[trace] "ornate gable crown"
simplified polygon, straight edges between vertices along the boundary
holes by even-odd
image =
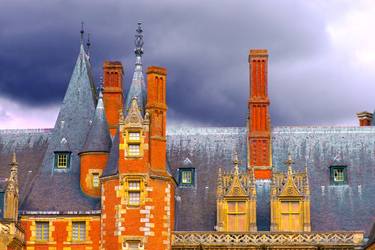
[[[288,160],[283,163],[289,167],[287,173],[277,172],[273,172],[273,180],[272,184],[274,187],[274,195],[279,196],[289,197],[293,197],[309,195],[309,185],[308,180],[307,169],[303,172],[294,172],[292,168],[293,161],[289,153]]]
[[[233,160],[234,170],[227,172],[222,172],[220,168],[219,171],[217,185],[217,192],[218,198],[228,197],[253,196],[255,195],[255,182],[254,173],[249,174],[245,171],[243,172],[239,170],[239,162],[237,153],[235,151]]]

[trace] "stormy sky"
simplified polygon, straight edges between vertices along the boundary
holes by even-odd
[[[0,128],[22,128],[53,127],[64,94],[79,50],[79,39],[80,22],[84,20],[86,34],[91,33],[91,58],[97,84],[102,71],[103,60],[121,60],[125,67],[125,89],[129,87],[134,64],[134,36],[137,22],[142,20],[144,31],[144,66],[155,65],[168,67],[167,92],[169,124],[195,126],[245,126],[247,115],[248,81],[249,77],[247,57],[249,48],[265,48],[269,50],[269,91],[271,102],[271,120],[273,125],[357,125],[356,112],[366,110],[372,112],[375,107],[375,3],[371,0],[323,0],[201,1],[184,1],[166,0],[150,1],[110,0],[102,1],[96,0],[84,1],[0,0]]]

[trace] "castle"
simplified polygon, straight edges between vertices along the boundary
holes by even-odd
[[[343,127],[272,127],[269,111],[268,82],[268,50],[250,50],[249,57],[250,80],[249,111],[247,127],[187,128],[167,128],[166,111],[167,69],[151,65],[147,68],[145,80],[142,60],[143,52],[143,30],[139,22],[135,42],[135,67],[129,91],[125,93],[123,85],[124,70],[120,61],[105,61],[103,65],[103,85],[98,92],[93,80],[90,60],[81,36],[80,50],[55,126],[51,129],[0,130],[0,234],[0,249],[54,250],[95,249],[151,250],[182,249],[360,249],[365,245],[375,218],[375,128],[371,113],[365,112],[357,113],[361,126]]]

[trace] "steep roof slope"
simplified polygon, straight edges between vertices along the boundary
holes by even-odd
[[[90,62],[82,44],[80,50],[60,111],[56,123],[51,135],[47,149],[38,175],[33,182],[31,190],[27,197],[26,202],[22,205],[21,210],[30,211],[57,211],[61,212],[94,210],[99,208],[99,201],[84,195],[81,190],[80,185],[79,153],[83,146],[91,123],[94,116],[96,101],[94,84],[92,79]],[[54,162],[55,152],[66,151],[71,152],[70,165],[69,169],[54,169]]]

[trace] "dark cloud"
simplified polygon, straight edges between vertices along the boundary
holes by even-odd
[[[134,31],[138,20],[144,21],[145,39],[144,65],[162,65],[168,68],[168,102],[170,110],[169,116],[171,120],[212,125],[240,126],[245,124],[247,116],[248,74],[247,53],[250,48],[267,48],[270,52],[269,84],[272,107],[271,112],[273,124],[328,124],[350,119],[362,106],[357,104],[361,94],[351,91],[359,78],[353,77],[357,72],[347,68],[333,54],[326,30],[327,15],[317,8],[312,8],[307,1],[156,1],[79,1],[2,1],[0,11],[0,90],[2,95],[33,106],[40,106],[61,102],[78,53],[80,21],[85,20],[86,30],[92,33],[92,62],[96,79],[101,75],[101,65],[104,60],[121,60],[125,66],[125,84],[128,88],[132,73],[134,60],[133,49]]]

